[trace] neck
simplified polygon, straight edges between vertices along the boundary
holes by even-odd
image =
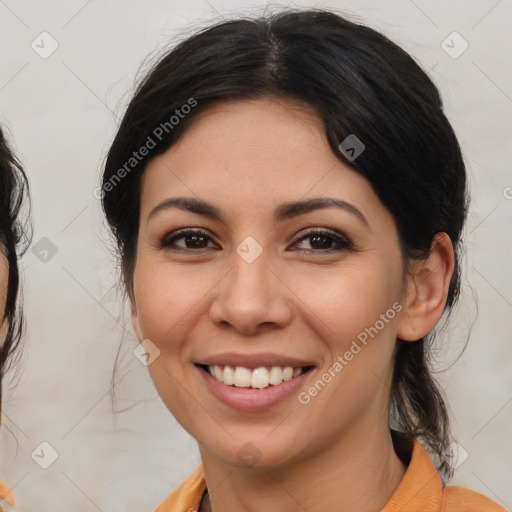
[[[253,512],[264,510],[279,510],[285,512],[293,512],[299,509],[315,512],[334,510],[338,512],[379,512],[387,503],[403,478],[406,468],[396,454],[388,428],[379,432],[352,432],[336,443],[328,443],[321,449],[316,449],[306,456],[277,467],[255,468],[237,468],[223,463],[200,446],[209,495],[204,507],[206,511],[219,512],[238,510]]]

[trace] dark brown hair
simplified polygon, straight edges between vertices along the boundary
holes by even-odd
[[[367,179],[382,202],[393,215],[398,229],[404,261],[428,257],[435,233],[446,232],[453,243],[456,261],[446,306],[448,312],[458,298],[460,282],[460,238],[467,211],[466,171],[458,141],[444,113],[439,92],[428,76],[406,52],[383,35],[368,27],[326,10],[287,10],[269,16],[224,21],[200,31],[183,41],[161,58],[140,83],[127,109],[106,159],[102,185],[103,208],[118,247],[123,278],[127,290],[131,290],[137,244],[140,206],[140,179],[148,162],[176,142],[199,112],[211,103],[237,98],[275,97],[299,100],[312,106],[323,123],[326,138],[336,156]],[[449,423],[445,403],[428,367],[430,335],[415,342],[397,341],[394,375],[391,393],[392,411],[401,431],[424,442],[434,455],[439,470],[449,476],[450,468],[444,455],[449,444]],[[354,161],[337,148],[352,133],[365,144],[365,151]],[[133,152],[147,143],[150,137],[156,145],[134,166],[126,166]],[[198,104],[173,127],[169,121],[191,98]],[[155,128],[168,125],[155,136]]]
[[[30,242],[30,229],[25,220],[29,217],[21,214],[23,206],[28,204],[28,182],[22,166],[5,139],[2,129],[0,127],[0,248],[6,257],[8,264],[8,284],[4,316],[2,320],[7,322],[7,330],[5,340],[0,340],[0,415],[2,408],[2,381],[5,373],[13,363],[13,357],[19,344],[23,330],[24,322],[20,302],[20,279],[18,263],[18,259],[26,250]]]

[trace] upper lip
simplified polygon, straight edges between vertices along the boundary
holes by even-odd
[[[202,359],[195,364],[213,366],[214,365],[251,368],[268,367],[302,367],[315,366],[313,362],[288,356],[271,353],[246,354],[236,353],[220,353]]]

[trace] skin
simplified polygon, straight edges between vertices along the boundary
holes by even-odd
[[[8,289],[8,285],[9,267],[7,258],[1,249],[0,251],[0,317],[2,320],[0,324],[0,343],[2,343],[5,338],[6,331],[7,327],[8,327],[4,317],[5,311],[6,301]]]
[[[413,342],[430,331],[442,314],[453,269],[453,250],[447,234],[437,234],[429,259],[410,263],[410,273],[404,274],[396,223],[365,179],[338,160],[328,145],[319,120],[306,104],[270,99],[223,101],[207,108],[173,147],[150,162],[142,179],[140,227],[132,289],[132,323],[140,341],[150,339],[161,351],[148,370],[165,405],[199,444],[213,512],[277,510],[293,512],[302,507],[309,511],[378,511],[386,504],[407,470],[392,449],[388,416],[396,337]],[[299,403],[295,394],[276,406],[261,412],[243,413],[232,409],[212,396],[194,362],[222,352],[289,354],[316,364],[300,391],[307,390],[349,347],[358,334],[378,320],[397,301],[403,309],[306,405]],[[366,223],[349,211],[333,207],[316,210],[275,223],[273,210],[283,203],[314,197],[331,197],[351,203],[365,217]],[[182,195],[214,203],[226,216],[223,222],[176,208],[163,209],[150,217],[150,212],[163,201]],[[182,252],[161,245],[184,227],[201,228],[208,236],[199,250],[182,238],[173,242]],[[250,265],[236,253],[237,246],[250,235],[264,250]],[[306,235],[309,228],[329,229],[352,244],[340,248],[334,239],[322,238],[323,247]],[[259,459],[253,467],[246,467],[237,454],[249,441],[256,447]]]
[[[8,260],[4,252],[4,248],[0,246],[0,319],[0,346],[4,343],[9,325],[7,319],[4,317],[8,290],[9,266]],[[15,506],[15,500],[13,492],[0,477],[0,502]],[[2,398],[0,395],[0,424],[2,424],[1,410],[2,402]],[[0,510],[4,509],[0,504]]]

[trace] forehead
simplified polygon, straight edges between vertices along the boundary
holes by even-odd
[[[265,167],[272,163],[268,158],[280,158],[284,161],[292,162],[308,151],[315,150],[316,157],[320,151],[331,153],[323,131],[323,123],[309,104],[288,99],[261,98],[257,99],[238,99],[218,102],[208,106],[194,117],[186,131],[171,149],[176,156],[185,151],[189,160],[194,152],[196,159],[207,160],[214,159],[218,163],[222,161],[230,162],[235,158],[248,161],[246,164],[255,166],[259,163],[265,163]],[[199,147],[204,151],[198,152]]]
[[[272,98],[244,100],[228,100],[210,105],[197,115],[179,140],[164,153],[151,160],[147,167],[142,180],[143,211],[172,195],[182,195],[215,198],[216,202],[244,201],[248,208],[265,208],[271,202],[296,200],[308,195],[336,195],[342,199],[371,204],[376,198],[367,180],[338,159],[327,142],[322,122],[310,105],[292,100],[277,100]]]

